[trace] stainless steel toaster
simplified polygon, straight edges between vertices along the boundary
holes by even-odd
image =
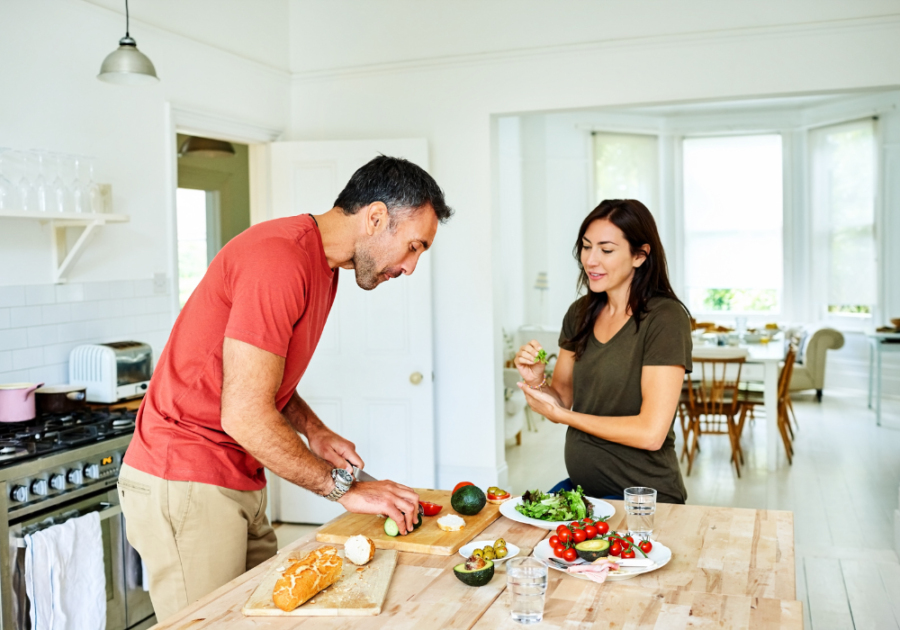
[[[88,402],[103,403],[112,403],[141,396],[147,391],[152,374],[152,347],[145,343],[133,341],[123,341],[101,344],[90,344],[78,346],[71,351],[69,362],[69,379],[71,384],[86,386],[86,398]]]

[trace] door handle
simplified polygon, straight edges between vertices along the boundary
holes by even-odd
[[[409,378],[410,382],[414,385],[419,385],[423,380],[423,375],[419,372],[413,372]]]

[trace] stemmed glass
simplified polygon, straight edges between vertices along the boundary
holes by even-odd
[[[17,199],[16,189],[10,178],[12,177],[11,166],[13,156],[11,150],[6,148],[0,148],[0,210],[5,210],[20,209],[15,207]]]
[[[29,201],[33,201],[34,207],[29,209],[45,212],[50,208],[50,202],[49,187],[44,173],[45,169],[44,164],[44,153],[34,150],[31,154],[35,157],[37,165],[37,174],[31,184],[29,196]]]
[[[88,158],[88,181],[85,183],[84,188],[87,194],[88,206],[90,212],[98,213],[104,211],[102,194],[99,185],[94,181],[93,176],[94,162],[93,158]]]
[[[70,192],[63,178],[63,174],[66,157],[61,154],[54,154],[56,166],[56,175],[50,185],[50,189],[52,201],[51,208],[55,211],[63,213],[71,210]]]
[[[80,180],[81,164],[84,158],[77,155],[72,157],[74,168],[74,172],[70,187],[72,198],[74,212],[79,213],[88,212],[92,211],[89,205],[90,200],[86,185]]]

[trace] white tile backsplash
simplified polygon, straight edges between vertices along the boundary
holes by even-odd
[[[65,383],[68,379],[68,358],[72,349],[80,344],[127,340],[143,341],[152,344],[155,362],[158,358],[169,335],[172,321],[171,296],[167,294],[154,294],[152,279],[141,279],[77,284],[0,287],[0,382],[43,382],[49,384]]]
[[[26,305],[25,290],[25,286],[10,286],[8,287],[0,287],[0,307],[14,307]]]
[[[52,304],[56,302],[56,285],[31,285],[25,287],[26,305],[39,305]]]
[[[11,322],[10,327],[17,328],[39,325],[43,323],[42,318],[42,306],[23,306],[21,307],[15,307],[10,309]]]

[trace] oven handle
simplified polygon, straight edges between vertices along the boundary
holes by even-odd
[[[101,521],[114,517],[122,513],[122,509],[120,505],[115,505],[105,502],[98,504],[105,508],[97,512]],[[17,536],[15,539],[17,548],[26,548],[26,544],[25,537]]]

